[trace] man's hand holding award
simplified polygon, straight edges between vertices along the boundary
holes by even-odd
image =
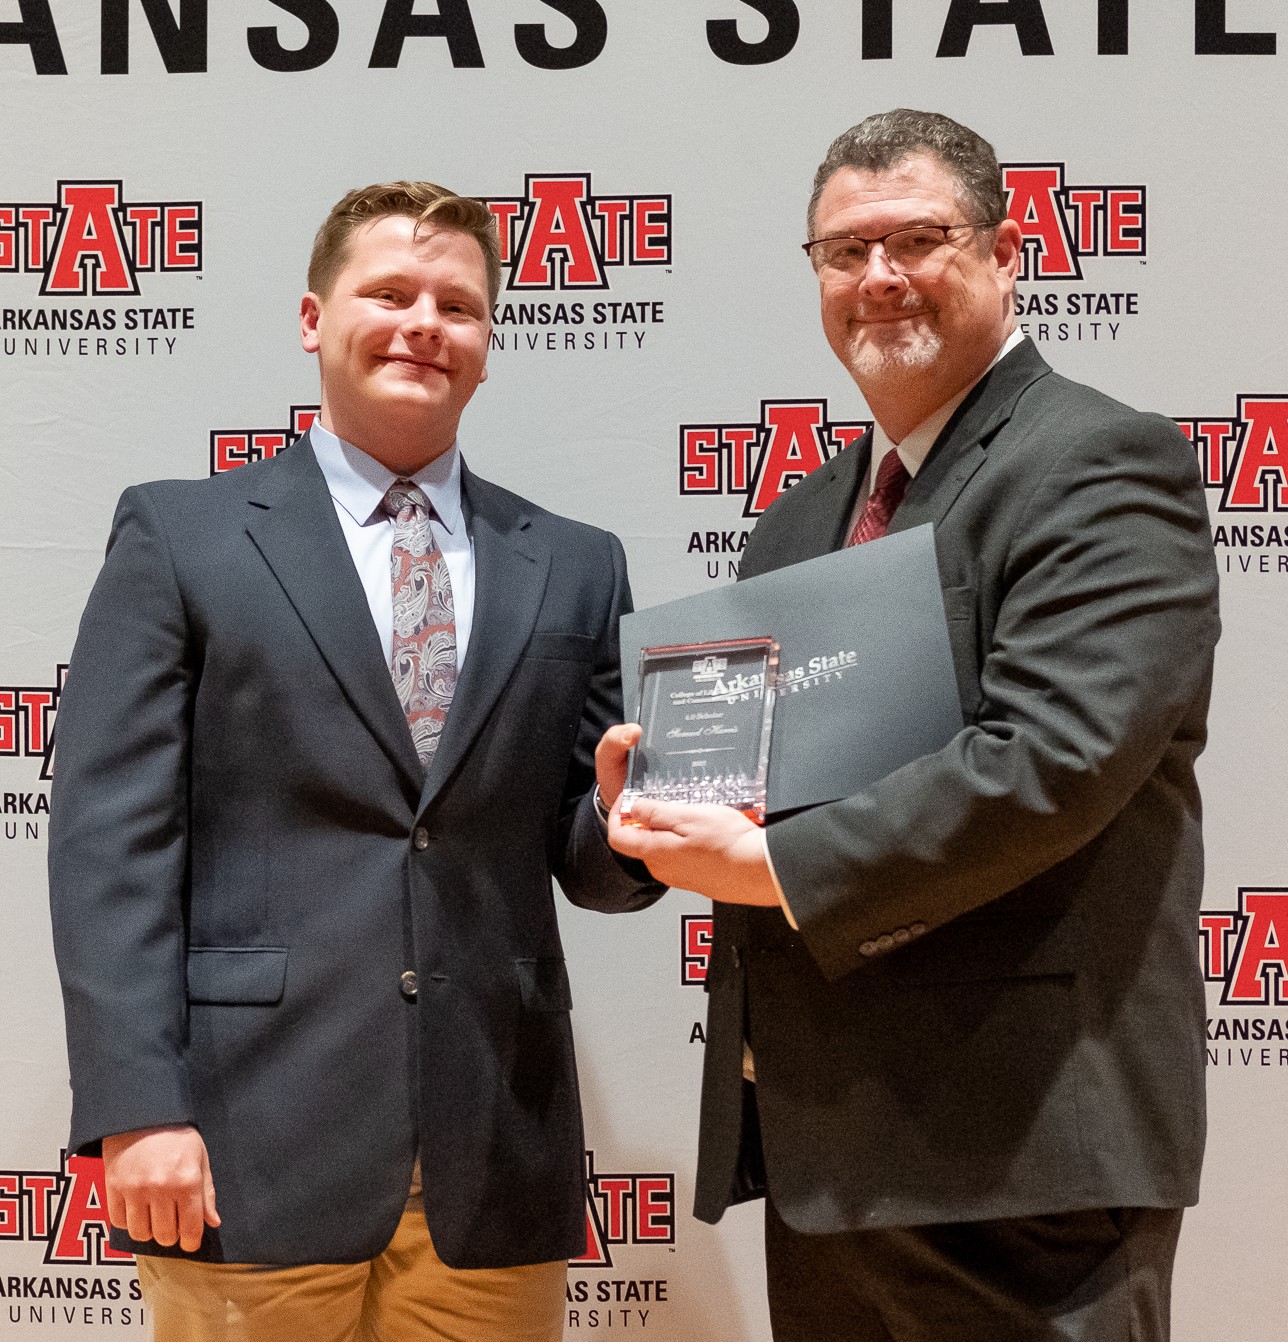
[[[852,795],[898,767],[944,746],[962,725],[931,527],[924,526],[624,617],[621,626],[622,666],[639,668],[636,684],[626,683],[626,708],[638,721],[607,733],[596,756],[605,799],[618,795],[604,780],[623,781],[609,821],[609,842],[619,853],[641,859],[659,880],[727,902],[773,906],[780,901],[761,828],[778,814]]]

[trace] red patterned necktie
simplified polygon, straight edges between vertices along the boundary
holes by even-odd
[[[391,673],[420,761],[427,768],[432,761],[452,698],[457,677],[455,620],[450,579],[446,560],[434,540],[430,526],[431,505],[422,490],[411,482],[400,478],[388,490],[381,505],[393,520],[394,532],[391,560],[393,608],[393,629]]]
[[[884,457],[877,472],[875,484],[866,504],[847,541],[847,546],[856,545],[885,536],[891,520],[903,497],[911,477],[895,449],[891,448]]]

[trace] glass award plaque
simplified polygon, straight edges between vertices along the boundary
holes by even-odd
[[[639,720],[644,732],[630,756],[619,814],[629,822],[634,801],[642,797],[690,803],[716,803],[731,806],[763,825],[766,811],[766,785],[779,646],[772,638],[763,638],[642,648],[639,666]]]

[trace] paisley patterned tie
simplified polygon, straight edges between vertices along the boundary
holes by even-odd
[[[422,766],[430,767],[451,702],[457,678],[455,620],[449,572],[445,558],[435,542],[429,524],[431,505],[419,486],[401,478],[388,488],[382,506],[395,524],[391,563],[393,607],[392,676]]]
[[[848,547],[885,536],[891,520],[903,497],[911,477],[895,449],[890,449],[882,460],[872,492],[846,543]]]

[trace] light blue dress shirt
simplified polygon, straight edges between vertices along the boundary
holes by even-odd
[[[456,628],[456,656],[458,672],[464,661],[472,628],[475,570],[473,544],[463,517],[461,487],[461,459],[457,443],[411,477],[399,477],[361,450],[339,438],[315,421],[309,436],[330,493],[388,663],[392,661],[392,634],[393,624],[391,566],[393,523],[381,506],[384,495],[397,478],[408,478],[422,489],[435,509],[430,523],[432,534],[446,560],[451,584]]]

